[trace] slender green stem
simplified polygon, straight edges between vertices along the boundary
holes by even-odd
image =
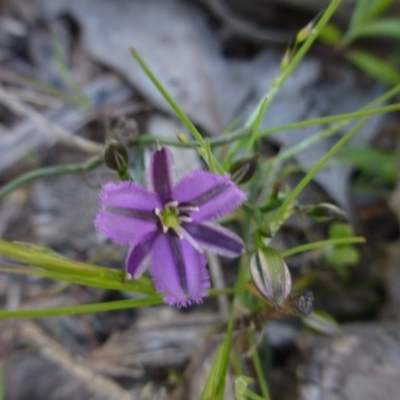
[[[314,119],[296,122],[271,128],[260,132],[259,137],[265,137],[278,132],[290,130],[317,125],[321,125],[330,123],[335,122],[350,122],[351,120],[374,115],[379,114],[392,112],[400,110],[400,103],[374,109],[370,109],[372,102],[358,111],[350,113],[332,116],[323,117]],[[400,91],[400,84],[397,91]]]
[[[151,70],[147,64],[135,49],[131,47],[131,54],[136,61],[164,98],[192,135],[196,140],[201,148],[203,148],[206,153],[207,151],[207,144],[204,138],[174,99],[171,96],[161,83],[156,77]],[[222,167],[218,162],[213,155],[211,155],[215,167],[220,174],[224,174],[225,172]],[[206,160],[209,165],[212,160]]]
[[[328,7],[317,24],[299,50],[288,65],[276,79],[273,83],[272,86],[266,95],[267,99],[267,103],[265,106],[266,110],[275,98],[280,89],[305,55],[317,38],[319,34],[325,26],[341,2],[341,0],[332,0]],[[263,98],[245,123],[245,127],[250,127],[254,124],[260,109],[263,105]]]
[[[162,300],[161,296],[157,295],[144,298],[124,300],[90,304],[69,306],[63,307],[43,309],[35,309],[27,310],[23,309],[17,310],[0,310],[0,319],[23,318],[37,318],[57,316],[101,312],[131,308],[144,307],[154,305],[161,304]]]
[[[348,237],[346,238],[342,238],[332,239],[321,241],[306,244],[295,247],[281,253],[281,256],[284,258],[290,257],[296,254],[320,249],[326,247],[331,246],[344,245],[360,243],[365,243],[366,241],[364,237]]]
[[[227,328],[223,343],[220,347],[215,359],[203,390],[201,400],[218,399],[222,399],[224,391],[227,369],[228,369],[229,357],[232,346],[233,329],[236,315],[236,308],[240,295],[243,291],[245,272],[245,265],[242,258],[239,269],[239,273],[234,290],[234,294]]]
[[[335,134],[339,128],[335,125],[304,139],[293,146],[285,150],[280,152],[277,157],[277,161],[281,163],[286,160],[291,158],[297,154],[319,142],[322,140],[327,138]]]
[[[257,349],[254,349],[253,353],[252,354],[252,360],[253,364],[256,374],[257,378],[257,382],[259,386],[264,400],[270,400],[270,396],[267,384],[265,380],[265,375],[261,365],[260,358]],[[254,334],[253,332],[249,332],[250,343],[252,347],[253,346],[255,345]]]
[[[247,388],[246,387],[245,393],[248,398],[252,400],[268,400],[271,398],[269,397],[262,397],[253,392]]]
[[[50,177],[67,174],[80,173],[92,170],[100,166],[103,161],[99,158],[94,158],[84,163],[60,165],[42,168],[27,172],[19,176],[2,187],[0,189],[0,200],[2,199],[10,193],[20,187],[38,179]]]
[[[361,110],[355,112],[332,116],[330,116],[290,123],[267,129],[259,133],[257,139],[265,137],[283,131],[287,131],[317,125],[322,125],[334,122],[348,122],[354,119],[380,114],[392,112],[400,110],[400,103],[374,109],[366,108],[371,107],[372,102]],[[200,147],[198,143],[193,141],[186,143],[182,143],[176,140],[149,134],[139,136],[130,142],[130,146],[143,145],[152,145],[158,142],[168,146],[186,148]],[[210,147],[216,147],[226,145],[248,136],[251,132],[250,128],[242,128],[229,133],[224,133],[218,136],[209,139]],[[384,101],[393,96],[400,91],[400,85],[390,91],[385,95],[385,99],[379,101]],[[338,127],[333,127],[335,131],[339,129]]]
[[[264,116],[266,109],[268,105],[268,99],[269,98],[265,97],[262,100],[260,108],[253,125],[252,133],[249,140],[246,151],[246,155],[249,156],[253,147],[255,142],[256,142],[259,130],[260,125]]]
[[[271,232],[274,233],[284,221],[287,214],[289,208],[301,192],[321,169],[325,166],[328,161],[351,139],[365,123],[366,119],[360,121],[344,136],[333,146],[307,174],[299,183],[287,197],[282,205],[278,211],[272,219],[271,224]]]
[[[227,287],[227,288],[214,289],[210,289],[209,292],[209,296],[214,297],[214,296],[225,295],[232,295],[234,292],[234,288]]]

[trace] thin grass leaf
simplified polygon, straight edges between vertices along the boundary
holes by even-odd
[[[293,130],[298,128],[330,123],[334,122],[349,121],[363,117],[392,112],[400,110],[400,103],[374,109],[371,108],[382,102],[386,101],[400,92],[400,84],[371,103],[367,105],[360,110],[355,112],[306,120],[277,126],[260,132],[257,139],[271,135],[282,131]],[[147,145],[154,144],[158,142],[169,146],[185,148],[192,148],[199,147],[198,143],[191,141],[187,143],[182,143],[177,140],[170,139],[155,135],[146,134],[139,136],[129,143],[134,146],[141,145]],[[223,146],[227,144],[235,142],[239,139],[248,137],[251,131],[247,128],[242,128],[232,132],[223,134],[209,139],[210,146],[213,147]]]
[[[144,298],[115,301],[80,305],[44,309],[18,310],[0,310],[0,319],[29,318],[38,318],[59,316],[68,315],[73,315],[90,313],[111,311],[132,308],[145,307],[153,305],[162,304],[163,301],[161,296],[157,295]]]
[[[341,238],[325,240],[306,244],[295,247],[281,253],[281,256],[284,258],[290,257],[296,254],[302,253],[304,252],[318,250],[325,247],[341,245],[361,243],[362,244],[366,242],[365,237],[344,237],[346,238]]]
[[[357,39],[364,37],[377,37],[375,36],[391,37],[395,39],[400,39],[400,19],[396,18],[383,18],[381,19],[362,24],[355,27],[348,32],[344,38],[344,43],[348,43]]]
[[[84,163],[74,164],[59,165],[37,169],[20,175],[16,178],[0,188],[0,200],[18,188],[34,181],[40,179],[62,175],[69,174],[77,173],[81,173],[92,170],[102,165],[103,161],[99,158],[93,158]]]
[[[40,277],[60,281],[97,288],[111,290],[118,290],[127,291],[144,294],[154,294],[156,289],[142,289],[150,283],[146,277],[142,277],[135,281],[124,281],[121,279],[107,279],[92,277],[88,277],[84,275],[78,275],[66,273],[60,273],[41,269],[32,267],[25,267],[14,265],[4,264],[0,265],[0,272],[6,273]]]
[[[398,85],[400,81],[400,72],[390,64],[368,53],[358,50],[353,50],[347,53],[346,58],[359,68],[365,72],[369,75],[387,84],[392,85]]]
[[[147,64],[135,49],[131,47],[131,54],[147,76],[153,83],[170,106],[198,143],[205,153],[207,152],[207,144],[205,140],[197,129],[181,108],[168,92],[165,88],[153,73]],[[212,161],[215,166],[216,170],[221,174],[225,174],[225,172],[221,165],[218,162],[212,154]],[[207,164],[210,165],[210,160],[206,160]]]
[[[255,370],[257,378],[257,383],[260,388],[263,397],[261,398],[264,400],[271,400],[271,399],[265,374],[261,364],[261,361],[258,353],[257,348],[253,351],[252,360],[253,366]],[[254,333],[250,331],[248,335],[250,342],[251,347],[256,346],[256,342],[254,338]]]
[[[328,7],[306,40],[302,45],[299,50],[288,65],[274,81],[270,89],[259,103],[245,123],[246,128],[252,127],[256,120],[264,101],[265,96],[267,99],[265,109],[266,111],[271,103],[275,98],[280,89],[311,47],[317,38],[318,36],[340,4],[342,0],[332,0]]]
[[[335,144],[307,174],[299,183],[287,197],[282,205],[272,219],[270,223],[270,228],[272,233],[275,233],[277,230],[290,214],[290,208],[297,197],[306,186],[314,177],[327,163],[358,131],[366,122],[366,119],[360,121],[344,136]]]
[[[393,0],[357,0],[354,9],[349,27],[349,31],[357,28],[361,24],[369,21],[377,17],[383,13],[393,2]]]
[[[240,265],[239,272],[235,287],[235,291],[232,303],[230,316],[224,340],[213,363],[205,385],[203,390],[201,400],[223,400],[224,396],[226,376],[232,343],[233,330],[235,319],[235,311],[239,296],[243,291],[245,280],[245,264],[242,257]]]
[[[257,139],[259,128],[267,108],[268,104],[268,98],[265,97],[262,101],[255,122],[253,126],[252,133],[249,140],[246,152],[246,154],[248,157],[251,153],[253,147]]]
[[[75,261],[60,257],[21,245],[0,240],[0,254],[9,257],[14,260],[29,264],[56,273],[61,277],[65,275],[66,280],[70,280],[73,275],[92,284],[89,286],[105,287],[102,285],[121,287],[125,279],[124,272],[115,270],[108,268]],[[127,282],[125,286],[138,293],[149,294],[153,294],[154,290],[153,286],[148,278],[142,277],[138,280]]]

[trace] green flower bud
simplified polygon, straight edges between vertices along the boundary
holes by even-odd
[[[299,208],[299,211],[303,214],[309,216],[313,218],[318,222],[343,221],[347,221],[347,217],[345,212],[341,209],[335,205],[328,203],[321,203],[314,205],[304,205]]]
[[[315,25],[315,24],[313,21],[309,23],[298,32],[296,36],[296,43],[303,43],[310,35]]]
[[[187,144],[189,141],[187,135],[186,135],[183,133],[177,130],[176,132],[175,130],[175,134],[179,142],[183,144]]]
[[[250,270],[254,283],[260,292],[266,299],[280,307],[283,306],[291,291],[291,276],[288,268],[278,251],[271,247],[262,246],[252,257],[250,263]]]
[[[231,174],[231,179],[238,184],[242,184],[250,180],[253,176],[256,170],[258,163],[258,159],[259,155],[256,154],[252,156],[240,159],[235,162],[230,166],[229,171]]]
[[[114,140],[111,140],[106,143],[106,147],[104,153],[104,161],[107,167],[113,170],[118,171],[118,173],[125,173],[127,170],[129,157],[127,148],[123,145]]]

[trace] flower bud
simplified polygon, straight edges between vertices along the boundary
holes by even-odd
[[[283,70],[288,66],[291,59],[292,53],[289,47],[285,52],[285,53],[281,61],[280,68]]]
[[[315,24],[313,21],[309,23],[298,32],[296,36],[296,43],[301,43],[305,41],[310,35],[315,25]]]
[[[230,166],[229,171],[231,174],[231,179],[238,184],[242,184],[250,180],[253,176],[256,171],[258,160],[259,155],[256,154],[251,157],[248,157],[240,159],[235,162]]]
[[[343,221],[347,221],[347,217],[344,211],[335,205],[328,203],[321,203],[314,205],[304,205],[299,208],[299,211],[304,214],[313,218],[318,222]]]
[[[175,130],[175,134],[179,142],[183,144],[187,144],[189,141],[187,136],[183,133],[177,130],[176,132]]]
[[[126,172],[128,165],[128,161],[129,157],[127,148],[123,145],[114,140],[111,140],[106,143],[106,147],[104,153],[104,161],[107,167],[114,170],[119,172],[117,173]]]
[[[271,302],[281,307],[285,302],[291,291],[291,276],[288,268],[278,251],[271,247],[262,246],[252,257],[250,263],[250,271],[255,285],[262,295]]]

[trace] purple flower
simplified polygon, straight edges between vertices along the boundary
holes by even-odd
[[[163,294],[165,302],[170,305],[187,306],[193,303],[200,303],[210,285],[203,249],[215,252],[223,256],[232,257],[238,256],[243,252],[244,244],[240,238],[226,229],[208,222],[230,213],[244,201],[246,196],[227,175],[222,176],[199,170],[193,172],[182,178],[178,184],[173,187],[173,160],[170,151],[164,147],[153,152],[150,168],[150,180],[152,192],[133,182],[111,183],[104,185],[101,195],[102,207],[95,220],[97,230],[112,240],[120,244],[130,244],[130,248],[126,261],[126,272],[130,278],[136,279],[142,274],[150,258],[150,271],[157,291]]]

